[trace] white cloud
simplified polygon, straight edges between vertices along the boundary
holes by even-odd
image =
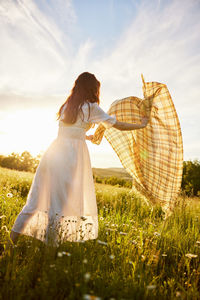
[[[13,1],[9,0],[0,2],[0,15],[1,37],[0,42],[1,54],[0,61],[1,71],[0,75],[1,83],[0,89],[4,91],[12,90],[25,93],[29,92],[38,93],[46,92],[48,87],[53,90],[52,86],[58,81],[62,74],[64,68],[69,68],[70,62],[68,58],[70,50],[70,43],[66,43],[66,37],[60,29],[52,19],[47,17],[39,10],[34,1],[28,0],[23,0]],[[66,18],[71,15],[70,11],[66,11]]]
[[[196,13],[195,1],[175,1],[171,2],[161,11],[155,10],[155,1],[144,1],[142,5],[139,7],[137,15],[135,19],[124,34],[120,38],[117,44],[111,50],[110,55],[97,62],[94,62],[94,68],[106,84],[109,103],[112,102],[111,95],[115,98],[123,97],[129,94],[135,94],[141,87],[141,82],[140,73],[143,73],[147,81],[160,81],[168,84],[169,87],[175,88],[180,92],[185,86],[190,87],[190,91],[194,92],[197,88],[194,83],[196,83],[200,70],[199,66],[200,62],[200,57],[197,42],[199,41],[200,23],[200,11]]]

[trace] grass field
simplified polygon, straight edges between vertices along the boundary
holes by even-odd
[[[200,204],[198,199],[180,199],[180,203],[170,218],[163,222],[163,213],[159,207],[152,209],[129,189],[121,188],[99,184],[95,184],[99,216],[99,235],[97,239],[79,243],[67,242],[56,248],[47,247],[40,241],[27,236],[21,236],[15,249],[0,258],[0,299],[111,299],[200,299]],[[27,194],[34,174],[4,169],[0,169],[0,253],[2,253],[9,232],[18,214],[25,203]]]

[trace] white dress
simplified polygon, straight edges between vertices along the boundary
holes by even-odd
[[[26,203],[17,217],[12,229],[13,231],[37,238],[47,244],[52,244],[58,246],[60,242],[67,241],[72,241],[76,242],[85,240],[96,239],[98,236],[98,214],[93,176],[88,148],[85,139],[86,132],[93,124],[102,122],[107,129],[115,124],[116,118],[109,115],[100,108],[97,103],[89,103],[90,107],[90,117],[88,103],[84,103],[82,107],[83,115],[79,113],[76,123],[69,125],[62,122],[64,115],[64,107],[62,111],[57,138],[53,141],[42,157],[34,177],[27,199]]]

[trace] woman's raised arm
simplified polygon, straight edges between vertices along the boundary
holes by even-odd
[[[140,124],[134,124],[123,122],[116,121],[116,123],[112,126],[115,128],[122,131],[129,130],[133,130],[140,129],[146,127],[149,119],[147,117],[143,117],[142,119],[142,123]]]
[[[116,128],[117,129],[122,131],[129,130],[133,130],[140,129],[146,127],[149,120],[147,117],[143,117],[142,119],[142,123],[140,124],[133,124],[124,122],[116,121],[114,125],[112,127]],[[86,134],[86,140],[88,140],[92,141],[93,137],[93,135],[87,136]]]

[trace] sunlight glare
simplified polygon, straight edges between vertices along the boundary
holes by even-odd
[[[7,114],[1,121],[1,128],[4,128],[4,130],[1,134],[1,151],[8,153],[10,149],[15,149],[14,152],[22,152],[26,150],[30,152],[32,155],[36,155],[44,151],[57,135],[57,128],[56,115],[54,110],[50,109],[33,109],[29,110],[22,110]]]

